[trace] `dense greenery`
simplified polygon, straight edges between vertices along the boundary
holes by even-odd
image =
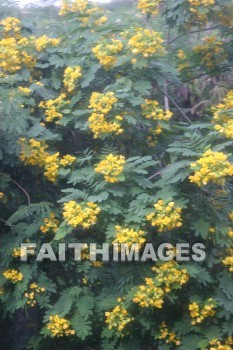
[[[233,180],[233,158],[232,154],[233,134],[233,81],[232,58],[233,13],[231,0],[142,0],[100,8],[85,0],[63,1],[59,16],[55,7],[22,10],[16,15],[16,8],[2,2],[0,29],[0,205],[1,246],[0,305],[4,348],[9,349],[55,349],[114,350],[143,349],[174,350],[231,350],[233,345]],[[150,261],[144,262],[89,262],[89,253],[84,248],[81,262],[75,262],[70,254],[66,262],[36,262],[32,255],[27,263],[19,261],[22,251],[18,248],[22,242],[51,243],[57,254],[57,242],[138,243],[142,249],[146,241],[156,246],[164,242],[205,243],[208,258],[203,262]]]

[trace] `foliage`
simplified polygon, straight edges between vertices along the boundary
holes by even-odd
[[[137,4],[118,4],[117,11],[100,8],[85,0],[63,1],[59,17],[53,8],[53,21],[48,21],[43,10],[42,23],[35,9],[29,9],[29,17],[21,10],[20,20],[13,17],[14,10],[2,5],[5,12],[0,24],[0,172],[1,246],[0,304],[2,324],[16,317],[21,312],[34,326],[21,349],[44,349],[50,348],[119,350],[130,349],[188,350],[231,349],[233,341],[233,278],[233,239],[232,122],[232,67],[233,45],[232,1],[228,0],[190,1],[181,0],[141,1]],[[20,261],[19,245],[23,242],[33,244],[51,243],[57,256],[57,243],[120,242],[139,243],[141,249],[146,241],[157,246],[161,243],[200,242],[207,247],[207,259],[203,262],[139,262],[129,263],[90,261],[87,250],[82,251],[83,261],[74,261],[69,258],[63,262],[36,262],[33,254],[27,263]],[[41,23],[49,25],[46,34]],[[32,323],[36,312],[37,321]]]

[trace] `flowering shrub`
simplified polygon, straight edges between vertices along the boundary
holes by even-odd
[[[232,190],[233,186],[232,109],[232,2],[228,0],[151,1],[145,0],[107,4],[104,8],[86,0],[63,0],[60,9],[37,8],[15,13],[1,4],[0,23],[0,244],[1,267],[0,276],[1,348],[11,349],[16,334],[18,349],[43,350],[49,349],[118,350],[231,350],[233,345],[233,243],[233,219]],[[105,253],[104,243],[117,244],[118,250],[109,249],[110,262],[101,258]],[[119,244],[128,244],[124,259],[114,260],[114,254],[121,255]],[[88,246],[97,243],[96,261]],[[197,245],[205,247],[205,260]],[[157,246],[165,248],[159,254],[155,253]],[[145,258],[137,261],[137,254]]]

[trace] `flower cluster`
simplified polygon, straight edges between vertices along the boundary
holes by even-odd
[[[120,298],[118,298],[119,305],[116,306],[113,310],[109,312],[105,312],[106,320],[105,322],[108,324],[108,328],[111,330],[114,330],[118,332],[122,335],[122,333],[125,329],[126,325],[130,323],[135,319],[131,317],[128,312],[122,304],[122,299]]]
[[[155,273],[157,282],[161,285],[164,291],[164,292],[169,293],[172,289],[176,289],[180,288],[180,286],[187,283],[189,279],[189,275],[186,269],[182,269],[176,261],[172,260],[158,266],[153,267],[152,270]]]
[[[114,56],[118,53],[123,49],[123,45],[121,41],[114,38],[110,38],[108,39],[102,40],[99,44],[92,49],[93,52],[95,56],[106,69],[109,69],[113,67],[117,61],[117,58]]]
[[[214,316],[216,312],[214,309],[216,308],[216,302],[211,298],[201,305],[196,302],[192,302],[189,306],[190,315],[192,319],[191,325],[196,325],[202,323],[206,318]]]
[[[3,199],[4,197],[4,193],[2,192],[0,192],[0,199]]]
[[[23,280],[23,274],[14,269],[8,270],[6,270],[3,274],[3,276],[11,282],[14,283],[14,284]]]
[[[133,299],[133,302],[138,303],[140,307],[144,308],[151,307],[162,308],[164,302],[163,297],[164,297],[164,293],[163,289],[155,285],[156,281],[155,281],[151,278],[145,278],[145,284],[139,286],[137,291]]]
[[[193,52],[201,55],[200,63],[209,69],[214,67],[218,65],[223,61],[225,57],[225,53],[223,47],[223,42],[217,40],[216,36],[212,35],[213,36],[203,38],[203,43],[193,47]]]
[[[61,110],[65,108],[70,102],[69,100],[65,100],[66,96],[66,94],[65,93],[61,93],[57,98],[48,100],[47,101],[43,101],[39,103],[39,107],[45,109],[46,121],[48,122],[52,122],[56,119],[58,119],[58,120],[62,119],[63,115],[61,112]]]
[[[141,230],[137,231],[132,230],[134,229],[128,228],[124,228],[120,226],[115,226],[116,232],[116,236],[115,240],[111,243],[116,244],[127,244],[130,248],[132,245],[133,244],[137,244],[139,248],[140,247],[144,244],[146,240],[145,237],[145,232]]]
[[[204,21],[207,19],[207,15],[211,9],[214,4],[215,4],[215,0],[188,0],[188,1],[190,5],[190,10],[193,15],[194,15],[194,19],[196,19],[200,21]]]
[[[154,15],[158,14],[159,10],[159,5],[161,2],[161,0],[138,0],[138,9],[144,14],[150,14]]]
[[[232,337],[228,337],[225,343],[226,344],[221,343],[218,339],[212,339],[210,342],[210,348],[206,349],[203,350],[232,350],[233,340],[233,338]]]
[[[59,222],[55,217],[54,213],[50,213],[50,217],[44,219],[44,225],[40,227],[40,231],[44,233],[47,233],[52,231],[53,233],[57,233],[56,232],[58,228]]]
[[[189,176],[189,180],[194,183],[201,187],[201,186],[206,185],[210,182],[219,185],[225,185],[225,177],[233,175],[233,167],[228,160],[227,155],[222,152],[215,152],[209,149],[205,152],[201,158],[194,163],[191,163],[191,169],[195,170],[194,175]]]
[[[177,346],[179,346],[181,343],[180,339],[173,333],[169,332],[169,330],[166,324],[164,322],[159,326],[161,335],[160,333],[159,339],[161,339],[165,340],[167,344],[169,343],[173,343]]]
[[[82,75],[81,71],[81,67],[79,66],[75,66],[77,67],[67,67],[64,72],[64,77],[63,81],[64,85],[66,88],[68,92],[72,92],[74,90],[76,83],[76,82]]]
[[[169,111],[164,111],[160,106],[159,108],[159,103],[155,100],[149,100],[147,99],[145,103],[141,106],[143,111],[143,116],[148,119],[152,119],[156,121],[169,121],[171,118],[173,114],[173,113]]]
[[[155,211],[147,215],[146,219],[150,222],[152,226],[154,226],[158,227],[158,232],[162,232],[171,230],[177,227],[181,227],[182,226],[182,222],[181,213],[182,209],[178,207],[176,207],[174,202],[171,202],[167,203],[162,200],[157,200],[159,201],[155,204],[154,205]]]
[[[137,33],[130,38],[128,42],[129,47],[132,53],[132,54],[141,56],[142,57],[147,58],[153,56],[162,56],[165,54],[165,50],[162,44],[164,41],[161,37],[161,33],[157,32],[148,29],[138,28]]]
[[[25,256],[26,252],[26,249],[20,248],[14,248],[13,252],[12,253],[12,257],[16,258],[20,258],[24,256]]]
[[[18,40],[14,37],[5,38],[0,40],[0,69],[4,72],[0,74],[2,76],[6,75],[10,73],[14,73],[18,71],[25,66],[29,69],[33,68],[36,63],[35,57],[30,55],[27,51],[27,49],[30,44],[29,40],[27,38],[23,38]]]
[[[41,51],[51,46],[57,46],[61,39],[49,38],[45,35],[37,38],[33,36],[25,37],[21,35],[21,30],[22,28],[20,22],[17,18],[12,17],[8,17],[0,22],[0,26],[3,26],[3,39],[0,40],[0,68],[2,71],[1,76],[5,76],[10,73],[14,73],[25,67],[26,67],[30,70],[35,67],[36,61],[36,57],[30,53],[36,50]]]
[[[123,116],[118,115],[110,119],[109,115],[107,119],[107,116],[111,111],[114,105],[118,100],[113,92],[102,93],[94,92],[91,97],[90,101],[89,108],[93,109],[93,113],[91,115],[88,120],[90,128],[94,134],[94,138],[97,138],[102,135],[111,133],[120,134],[123,132],[120,123],[123,119]]]
[[[18,88],[19,92],[20,92],[25,95],[30,95],[31,91],[30,88],[19,86]]]
[[[228,257],[227,255],[223,261],[222,261],[225,266],[227,267],[230,272],[233,272],[233,248],[228,248],[228,251],[227,249]],[[231,230],[230,232],[232,232]]]
[[[59,168],[71,165],[75,162],[76,158],[70,155],[66,155],[61,158],[59,152],[52,154],[48,153],[46,150],[48,147],[44,141],[37,141],[31,138],[28,142],[25,138],[20,138],[21,151],[20,158],[23,163],[27,165],[31,165],[35,166],[36,165],[44,169],[44,174],[47,179],[52,182],[56,182],[58,174]]]
[[[84,228],[88,228],[93,225],[97,224],[97,217],[101,210],[96,204],[91,202],[83,203],[78,204],[78,203],[74,201],[70,201],[66,203],[65,202],[63,216],[66,221],[72,226],[75,227],[80,226]]]
[[[61,318],[57,315],[53,315],[55,316],[50,316],[50,321],[47,325],[47,329],[51,332],[51,336],[54,337],[60,337],[74,335],[75,333],[75,331],[70,328],[70,323],[67,319],[63,318]]]
[[[22,258],[26,256],[27,255],[33,255],[36,253],[33,250],[33,249],[30,250],[30,249],[28,251],[26,247],[20,247],[18,248],[14,248],[12,253],[12,257],[15,258]],[[31,248],[34,248],[32,246],[31,246]],[[28,248],[30,248],[30,247],[29,245]]]
[[[172,112],[168,110],[164,111],[164,109],[160,107],[158,102],[155,100],[150,100],[146,99],[145,103],[141,105],[142,111],[143,116],[147,119],[151,119],[156,122],[156,127],[154,131],[153,129],[153,133],[157,135],[161,133],[162,131],[162,126],[160,122],[161,121],[168,122],[171,118],[173,114]]]
[[[213,108],[214,116],[214,117],[213,121],[215,125],[215,129],[226,137],[229,138],[233,138],[233,120],[232,116],[233,102],[233,90],[232,90],[227,93],[227,94],[222,103]]]
[[[65,15],[70,12],[78,13],[81,14],[85,14],[86,11],[88,7],[88,0],[72,0],[74,1],[68,0],[62,0],[62,3],[59,15]]]
[[[36,299],[36,295],[39,294],[46,292],[44,287],[40,287],[34,282],[35,283],[31,283],[29,287],[29,291],[24,294],[25,298],[27,298],[27,304],[32,307],[34,307],[35,306],[37,302]]]
[[[43,35],[43,36],[36,38],[34,42],[36,50],[40,52],[44,50],[49,47],[55,47],[59,44],[60,40],[59,38],[50,38],[45,35]]]
[[[122,156],[114,156],[113,154],[109,154],[108,156],[95,167],[95,171],[104,175],[104,178],[106,182],[114,183],[120,181],[120,176],[122,173],[124,168],[125,162],[125,158]]]
[[[19,39],[21,31],[22,27],[21,28],[20,20],[14,17],[7,17],[0,22],[0,25],[3,26],[3,34],[4,38],[11,37],[11,36],[18,37]]]

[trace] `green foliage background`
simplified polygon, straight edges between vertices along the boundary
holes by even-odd
[[[30,73],[26,68],[5,78],[0,78],[0,189],[5,195],[0,204],[1,245],[1,272],[14,267],[23,273],[24,281],[10,286],[1,273],[0,286],[4,288],[0,304],[3,336],[3,349],[59,349],[110,350],[147,349],[170,350],[178,348],[158,338],[160,324],[165,321],[181,340],[180,350],[206,349],[214,337],[223,342],[233,334],[233,283],[232,274],[222,263],[227,250],[232,244],[232,239],[225,234],[231,225],[228,215],[233,209],[232,201],[233,181],[228,179],[223,189],[211,184],[204,190],[189,182],[190,164],[200,158],[207,148],[227,153],[232,162],[232,141],[221,136],[213,127],[211,106],[218,104],[232,87],[233,26],[221,23],[218,11],[224,12],[231,1],[225,0],[217,1],[208,18],[208,28],[197,22],[192,22],[185,0],[166,0],[163,5],[159,18],[141,16],[134,3],[120,8],[109,5],[108,21],[101,26],[83,26],[76,13],[61,18],[53,7],[40,9],[28,8],[17,13],[24,26],[25,34],[44,35],[61,38],[60,46],[38,53],[36,69],[41,72],[44,87],[38,89],[29,82]],[[88,261],[76,263],[71,260],[61,263],[36,263],[33,259],[28,263],[22,263],[12,257],[12,250],[26,240],[38,243],[51,242],[56,249],[56,242],[111,242],[114,237],[114,225],[123,225],[146,229],[148,241],[157,245],[162,242],[203,242],[207,247],[207,258],[205,262],[183,264],[190,275],[190,280],[185,286],[170,293],[162,310],[137,308],[131,301],[136,287],[143,283],[145,277],[152,277],[151,263],[105,263],[103,267],[97,269]],[[129,51],[123,53],[114,69],[105,70],[94,56],[92,49],[103,35],[114,35],[139,26],[152,28],[156,31],[163,32],[167,53],[163,58],[139,59],[135,65],[131,64],[132,55]],[[21,137],[45,140],[51,153],[71,154],[77,157],[76,166],[60,171],[58,181],[55,185],[47,181],[39,168],[26,166],[19,160],[20,148],[18,141]],[[119,113],[124,113],[124,134],[95,140],[88,126],[90,94],[97,92],[113,91],[119,99]],[[39,231],[43,221],[53,211],[62,222],[62,204],[70,200],[96,202],[102,209],[97,225],[88,230],[73,229],[62,223],[56,236],[45,236]],[[40,125],[45,119],[43,110],[38,108],[39,101],[57,97],[62,89],[63,71],[68,66],[81,66],[83,75],[60,124],[50,123]],[[183,208],[183,227],[162,235],[149,226],[145,218],[158,198],[173,200]],[[152,147],[147,143],[148,129],[152,126],[151,121],[143,118],[140,107],[146,98],[156,99],[161,105],[168,104],[174,116],[158,138],[158,144]],[[226,58],[210,69],[202,65],[200,55],[193,54],[193,46],[198,44],[202,38],[211,33],[223,41]],[[124,155],[127,161],[123,182],[108,185],[94,170],[94,166],[109,153]],[[135,319],[126,337],[122,337],[107,328],[104,313],[115,308],[117,298],[126,296],[126,305]],[[194,300],[205,300],[211,297],[217,301],[217,314],[198,326],[191,326],[188,308],[189,303]],[[69,319],[76,333],[74,337],[55,339],[50,337],[45,326],[51,313]],[[46,289],[46,294],[38,298],[37,306],[32,310],[26,305],[25,292],[33,280]],[[189,67],[183,71],[178,71],[179,61],[176,54],[182,48],[188,55]],[[16,14],[15,8],[4,2],[1,6],[1,19]],[[34,92],[30,97],[18,94],[18,86],[31,86]],[[215,227],[215,234],[209,232],[210,227]],[[224,191],[218,196],[218,190]]]

